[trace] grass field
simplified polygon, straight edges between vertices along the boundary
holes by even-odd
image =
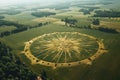
[[[107,70],[107,75],[112,75],[113,73],[116,74],[115,76],[117,76],[117,75],[116,71],[113,69],[117,69],[115,68],[119,66],[117,65],[116,65],[116,61],[120,60],[119,59],[119,46],[120,46],[119,42],[120,38],[120,34],[111,34],[98,31],[94,30],[92,30],[78,29],[64,26],[52,24],[49,25],[37,28],[22,32],[17,34],[11,35],[7,37],[2,38],[2,41],[9,45],[11,47],[16,51],[14,52],[20,53],[20,51],[22,51],[24,47],[24,42],[25,42],[32,39],[33,38],[41,35],[45,33],[59,32],[72,32],[76,31],[82,33],[83,33],[94,36],[99,39],[104,39],[104,41],[105,47],[108,51],[109,52],[103,55],[98,59],[94,61],[92,66],[83,65],[77,66],[79,67],[63,68],[59,68],[55,70],[54,70],[51,68],[42,67],[41,65],[30,65],[29,60],[21,55],[18,55],[22,58],[21,59],[25,60],[25,63],[29,65],[34,71],[38,73],[44,69],[47,73],[48,76],[57,79],[61,78],[63,80],[67,80],[67,79],[71,80],[75,79],[76,80],[81,79],[81,78],[86,80],[85,74],[87,77],[92,76],[94,76],[94,74],[104,76],[100,73],[101,69],[102,71]],[[71,76],[71,73],[73,73],[77,76]],[[107,79],[108,79],[112,78],[107,76],[106,75]],[[111,65],[115,65],[116,66],[113,66]],[[100,80],[103,78],[98,79]],[[115,60],[112,59],[115,58]],[[107,67],[110,66],[112,67],[108,67],[110,68]],[[86,72],[90,71],[89,72],[89,73]],[[81,75],[83,76],[78,76]],[[34,35],[33,33],[34,31]],[[16,45],[13,45],[14,44]],[[53,74],[55,75],[52,75]],[[65,74],[67,75],[64,75]]]
[[[120,27],[118,26],[120,26],[120,22],[115,21],[117,22],[113,21],[115,22],[108,21],[110,22],[106,21],[101,21],[101,26],[108,27],[109,28],[118,29],[116,30],[120,31]]]
[[[5,15],[5,20],[16,22],[21,24],[30,25],[34,25],[38,23],[33,21],[31,21],[37,17],[32,16],[30,12],[24,11],[26,12],[19,13],[21,14],[11,15]]]
[[[43,11],[53,11],[57,13],[58,14],[47,17],[38,18],[31,15],[31,12],[33,11],[25,11],[19,14],[13,15],[4,15],[6,20],[20,23],[21,24],[31,25],[35,25],[42,22],[50,22],[49,24],[41,26],[42,27],[33,28],[25,31],[0,38],[0,40],[9,46],[13,49],[13,53],[20,57],[20,60],[32,69],[32,71],[36,72],[39,76],[43,70],[44,71],[45,71],[48,78],[52,78],[54,80],[120,80],[120,73],[119,69],[120,65],[120,41],[120,33],[116,34],[109,33],[105,32],[102,32],[98,30],[90,29],[85,29],[75,28],[67,26],[65,26],[65,23],[60,20],[63,19],[67,17],[74,19],[78,20],[77,21],[76,25],[78,26],[82,26],[91,25],[92,21],[90,19],[93,17],[87,17],[92,15],[84,15],[80,12],[78,10],[80,9],[77,7],[70,8],[66,10],[62,9],[63,10],[57,10],[51,9],[53,10],[47,9],[40,9]],[[92,65],[88,65],[82,64],[77,66],[71,67],[63,67],[54,69],[50,67],[44,66],[37,64],[31,64],[30,60],[22,53],[20,52],[24,50],[25,42],[27,42],[31,40],[36,37],[40,36],[44,34],[52,33],[54,32],[77,32],[93,36],[99,40],[103,39],[103,43],[105,47],[105,48],[108,52],[102,55],[94,61],[93,60]],[[107,18],[107,19],[104,18],[100,18],[101,22],[100,26],[102,25],[109,28],[112,28],[120,30],[120,21]],[[0,33],[6,31],[10,31],[16,28],[13,26],[7,26],[5,27],[0,27]],[[100,8],[105,9],[111,5],[107,5],[109,6],[103,6]],[[38,11],[40,10],[39,8]]]
[[[16,27],[14,26],[1,26],[0,29],[0,33],[4,32],[5,31],[10,31],[16,29]]]

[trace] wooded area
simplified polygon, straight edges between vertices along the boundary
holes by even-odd
[[[4,44],[0,42],[0,80],[35,80],[36,78],[36,74],[31,71],[26,65],[22,63],[18,57],[16,57],[12,52],[11,54],[12,49]]]
[[[30,14],[37,17],[46,17],[52,15],[56,15],[56,13],[50,12],[34,12]]]
[[[120,17],[120,12],[118,11],[112,11],[114,10],[108,11],[104,10],[104,11],[99,10],[94,12],[97,13],[93,16],[96,17],[110,17],[108,18],[115,17]]]

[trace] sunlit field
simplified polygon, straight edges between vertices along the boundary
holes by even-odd
[[[119,69],[120,65],[119,63],[120,59],[119,48],[120,50],[120,14],[119,16],[120,11],[119,7],[120,1],[118,0],[113,1],[111,0],[69,0],[71,1],[63,0],[58,1],[56,0],[51,1],[49,0],[40,1],[36,0],[24,1],[23,0],[19,1],[13,0],[7,1],[9,2],[0,0],[3,3],[0,3],[0,42],[4,43],[11,48],[10,54],[11,53],[20,59],[21,63],[26,66],[30,70],[36,74],[36,80],[38,75],[43,80],[120,80],[120,73]],[[4,61],[10,61],[6,57]],[[5,80],[2,76],[1,80]],[[35,80],[32,77],[31,80]],[[2,51],[2,50],[4,48],[0,49]],[[1,58],[2,60],[5,58]]]

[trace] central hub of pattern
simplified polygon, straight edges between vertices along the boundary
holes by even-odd
[[[70,56],[69,52],[70,53],[73,51],[79,53],[80,53],[79,46],[80,48],[80,45],[79,40],[76,40],[72,38],[68,38],[65,36],[66,37],[55,38],[54,40],[54,38],[50,41],[46,41],[47,44],[44,46],[48,49],[46,50],[51,50],[55,51],[55,50],[60,53],[64,53],[64,54],[68,53],[69,55]]]

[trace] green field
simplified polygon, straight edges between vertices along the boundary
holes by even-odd
[[[16,27],[14,26],[1,26],[0,29],[0,33],[4,32],[5,31],[10,31],[16,29]]]
[[[50,25],[45,26],[38,28],[37,28],[23,32],[17,34],[2,38],[2,41],[9,45],[11,47],[15,50],[16,54],[20,53],[21,50],[22,51],[24,47],[24,42],[28,41],[35,37],[39,36],[45,33],[58,32],[63,32],[68,31],[66,32],[76,31],[97,37],[99,39],[104,39],[105,48],[108,50],[108,53],[105,54],[101,56],[101,57],[94,61],[92,66],[82,65],[78,66],[80,67],[69,68],[65,68],[53,70],[52,68],[48,69],[44,66],[44,67],[39,66],[41,65],[36,66],[38,65],[30,65],[31,64],[26,62],[28,62],[28,59],[21,56],[24,54],[21,55],[21,54],[20,55],[21,59],[25,60],[25,62],[31,66],[32,69],[39,73],[39,70],[45,69],[46,72],[48,72],[48,76],[53,78],[56,77],[56,79],[59,79],[61,76],[63,80],[67,80],[65,79],[68,78],[71,74],[71,72],[74,72],[75,75],[76,73],[76,76],[72,76],[71,75],[70,80],[74,79],[78,80],[77,79],[83,78],[81,79],[85,78],[83,79],[87,78],[83,76],[81,78],[78,74],[90,76],[94,76],[94,74],[100,75],[103,76],[99,71],[103,70],[104,72],[104,69],[107,70],[107,71],[111,76],[113,73],[116,74],[116,70],[115,72],[114,70],[119,66],[115,64],[117,63],[115,62],[119,61],[119,57],[118,54],[119,56],[118,50],[119,52],[119,48],[118,46],[120,45],[119,42],[120,38],[120,34],[111,34],[98,31],[90,30],[80,29],[72,28],[64,26],[50,24]],[[90,70],[90,72],[89,73],[85,73],[88,71]],[[64,72],[66,75],[63,74],[63,70]],[[115,66],[112,67],[112,65],[116,65]],[[108,66],[111,66],[109,69]],[[93,71],[98,71],[98,73],[96,72]],[[110,79],[109,77],[106,79]],[[115,59],[115,60],[112,59],[116,58]],[[99,67],[99,68],[97,67],[98,65]],[[51,74],[56,74],[54,75]],[[34,35],[33,33],[34,31]],[[49,71],[50,69],[50,73]],[[70,72],[68,72],[69,70]],[[114,75],[116,76],[118,75]],[[102,79],[101,77],[100,79]],[[16,45],[13,45],[14,44]],[[112,69],[112,72],[111,70]]]
[[[111,33],[103,32],[98,30],[92,29],[80,28],[68,26],[65,25],[65,22],[62,22],[61,19],[69,18],[71,19],[75,19],[78,21],[74,24],[81,27],[87,26],[92,24],[92,20],[96,17],[92,17],[92,16],[94,13],[94,11],[91,12],[91,14],[84,15],[82,12],[79,12],[79,9],[83,8],[78,6],[77,5],[78,2],[74,2],[70,8],[66,9],[60,9],[58,10],[46,8],[40,9],[37,10],[40,11],[47,11],[56,12],[56,15],[53,15],[45,17],[38,18],[31,15],[31,12],[35,12],[33,11],[29,10],[29,7],[26,6],[26,10],[28,11],[22,11],[24,12],[14,15],[8,15],[4,14],[5,18],[4,20],[15,22],[21,24],[33,26],[39,23],[43,23],[48,22],[48,24],[47,25],[43,25],[39,27],[37,27],[23,31],[18,33],[12,34],[8,36],[0,37],[0,41],[1,41],[11,47],[13,50],[12,52],[17,56],[21,58],[19,59],[33,71],[39,75],[41,75],[41,71],[45,71],[48,79],[46,80],[120,80],[120,69],[119,71],[120,65],[120,39],[120,33],[115,34]],[[78,32],[80,33],[89,35],[94,37],[98,39],[99,40],[103,40],[103,43],[105,47],[106,52],[94,60],[91,65],[84,64],[76,65],[78,66],[66,67],[62,67],[54,69],[51,67],[45,66],[38,64],[31,64],[31,62],[24,53],[21,53],[24,51],[25,43],[31,40],[36,37],[46,34],[54,33],[55,32]],[[120,18],[101,18],[97,17],[100,21],[100,25],[96,26],[97,27],[103,26],[104,27],[115,29],[119,31],[120,31]],[[14,29],[16,29],[16,27],[12,26],[0,26],[0,33],[4,32],[5,31],[10,31]],[[111,6],[111,4],[104,6],[106,5],[100,4],[99,3],[94,6],[98,6],[103,10],[109,7],[110,5],[113,9],[114,8],[119,5],[118,4]],[[32,45],[32,51],[36,56],[36,51],[33,51],[37,48],[34,48],[39,41]],[[84,57],[77,59],[76,60],[74,55],[73,54],[73,58],[75,58],[69,61],[71,62],[73,60],[73,61],[82,60]],[[88,42],[92,39],[85,38],[82,38],[82,39],[86,39],[84,43],[90,43]],[[51,55],[49,58],[43,59],[46,60],[51,61],[52,57]],[[30,9],[31,9],[38,6],[33,5],[35,6],[33,7],[32,5],[30,8]],[[58,62],[64,62],[63,58],[60,58],[62,59]],[[95,47],[98,47],[97,43],[94,43]],[[91,52],[96,52],[97,50],[89,52],[93,54],[95,54]],[[80,5],[84,4],[84,0],[83,3],[79,2]],[[91,4],[86,4],[87,6],[91,6]],[[40,59],[45,56],[41,56],[43,57],[37,57],[40,58]],[[76,39],[78,39],[76,37],[72,37]],[[48,38],[44,38],[46,39],[50,38],[49,36]],[[93,46],[89,48],[92,49]],[[77,36],[79,40],[80,38],[78,37],[79,36]],[[43,53],[38,52],[41,54]],[[56,36],[55,34],[54,37]],[[43,49],[45,48],[40,48]]]
[[[21,24],[30,25],[34,25],[38,23],[31,21],[36,18],[30,14],[32,13],[28,12],[24,11],[26,12],[19,13],[21,14],[11,15],[4,15],[6,16],[4,20],[6,20],[16,22]]]

